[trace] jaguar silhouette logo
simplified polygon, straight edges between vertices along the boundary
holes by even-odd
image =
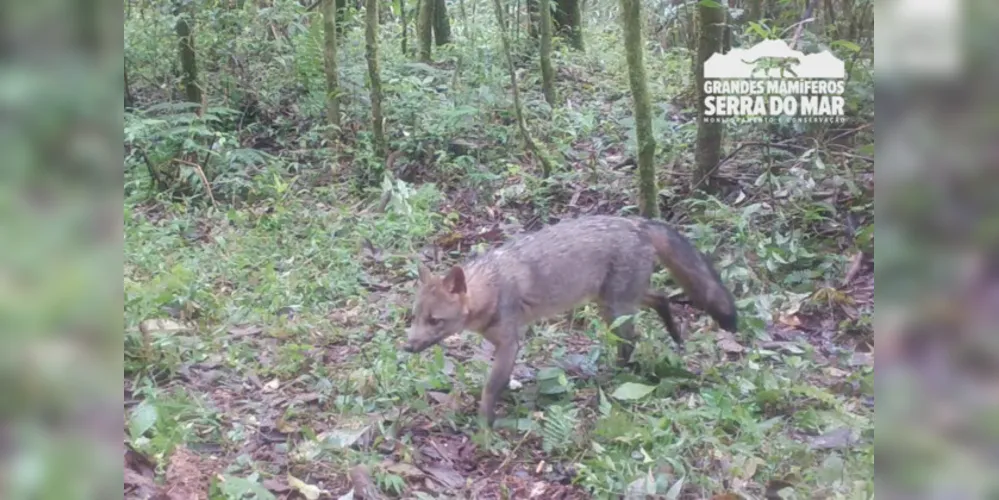
[[[817,78],[840,79],[845,78],[845,64],[828,50],[808,55],[792,49],[782,40],[765,40],[747,49],[735,48],[724,54],[715,53],[704,63],[704,77],[720,79],[735,78]]]
[[[789,47],[783,40],[765,40],[747,49],[735,48],[724,54],[715,53],[704,63],[704,111],[709,121],[735,117],[759,120],[787,117],[812,121],[842,120],[845,109],[844,89],[846,73],[844,63],[829,51],[806,55]]]

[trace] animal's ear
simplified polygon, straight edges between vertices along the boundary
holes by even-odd
[[[429,283],[431,281],[432,275],[431,271],[420,261],[417,261],[418,272],[419,276],[419,281],[423,284]]]
[[[455,265],[451,269],[446,276],[443,281],[446,290],[448,290],[453,294],[462,294],[466,293],[466,284],[465,275],[462,267]]]

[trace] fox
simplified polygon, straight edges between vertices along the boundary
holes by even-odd
[[[683,339],[670,310],[670,300],[664,292],[651,289],[651,277],[660,265],[666,267],[685,291],[692,305],[707,313],[725,330],[736,334],[738,319],[734,298],[711,263],[680,233],[664,221],[638,216],[589,215],[563,220],[534,232],[522,234],[462,264],[452,266],[444,276],[435,274],[417,258],[418,282],[411,310],[412,319],[402,349],[415,355],[451,336],[468,330],[478,333],[494,346],[494,359],[479,400],[479,420],[491,429],[494,425],[497,400],[509,383],[523,336],[531,324],[566,312],[584,303],[596,303],[602,320],[612,327],[618,317],[634,315],[641,308],[649,308],[656,312],[672,339],[682,348]],[[614,334],[626,341],[618,343],[617,364],[630,364],[636,332],[630,319],[615,327]]]

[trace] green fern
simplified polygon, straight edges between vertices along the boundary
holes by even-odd
[[[567,406],[550,406],[544,414],[543,423],[541,432],[543,440],[542,447],[546,453],[563,450],[573,443],[573,436],[578,422],[577,415],[578,409],[569,410]]]

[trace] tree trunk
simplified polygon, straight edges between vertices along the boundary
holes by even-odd
[[[570,47],[576,50],[584,50],[582,31],[582,20],[580,0],[556,0],[557,7],[553,21],[555,32],[560,36],[566,38]]]
[[[522,107],[517,83],[516,72],[511,52],[510,44],[506,30],[501,29],[500,34],[511,83],[516,118],[521,136],[527,148],[538,158],[542,165],[542,177],[546,178],[550,176],[552,172],[552,164],[545,154],[540,151],[530,134],[527,128],[526,121],[523,115]],[[501,0],[494,0],[494,4],[495,14],[499,25],[503,26],[503,9],[501,4]]]
[[[746,16],[747,21],[752,21],[757,22],[761,19],[763,8],[763,0],[748,0],[749,4],[748,8],[747,17]]]
[[[433,3],[433,32],[436,46],[441,46],[451,42],[451,34],[449,18],[446,7],[445,0],[431,0]]]
[[[540,49],[540,60],[542,73],[543,93],[546,100],[551,106],[555,106],[554,74],[551,61],[552,39],[552,32],[550,10],[550,0],[538,0],[540,39],[541,37]]]
[[[702,189],[706,192],[712,192],[715,188],[713,179],[720,156],[723,124],[719,122],[705,122],[703,103],[705,99],[703,69],[704,62],[714,53],[719,51],[722,45],[725,12],[723,7],[713,7],[702,4],[698,5],[700,22],[700,33],[698,42],[697,65],[695,72],[695,79],[697,83],[698,100],[701,104],[698,116],[698,124],[695,157],[696,164],[692,184],[692,190]]]
[[[124,78],[124,109],[126,110],[133,109],[135,101],[130,89],[127,67],[125,67],[123,72]]]
[[[641,215],[651,218],[659,218],[658,199],[658,190],[655,173],[654,157],[656,145],[652,129],[651,108],[644,65],[642,29],[641,0],[620,0],[622,22],[630,85],[632,93],[635,121],[638,154],[639,208]]]
[[[435,0],[420,0],[417,26],[419,42],[419,57],[420,61],[427,63],[431,62],[433,34],[433,9]]]
[[[326,101],[328,118],[331,124],[339,128],[340,120],[339,90],[337,56],[337,28],[336,24],[337,16],[335,0],[320,0],[323,18],[324,40],[324,62],[326,81]]]
[[[187,102],[202,103],[202,90],[198,83],[197,73],[196,54],[194,47],[194,39],[188,19],[189,10],[176,3],[177,12],[181,14],[175,26],[175,30],[178,38],[178,49],[182,72],[182,78],[185,88]]]
[[[527,0],[528,24],[528,33],[531,38],[536,39],[540,36],[539,25],[540,27],[540,21],[539,0]],[[549,19],[551,17],[549,11]]]
[[[407,55],[407,17],[405,7],[406,7],[405,0],[397,0],[400,14],[401,32],[401,50],[404,57]]]
[[[366,16],[366,23],[365,36],[371,106],[374,154],[380,159],[385,159],[385,143],[381,105],[381,88],[378,57],[378,29],[379,25],[378,8],[379,0],[366,0],[365,12]]]

